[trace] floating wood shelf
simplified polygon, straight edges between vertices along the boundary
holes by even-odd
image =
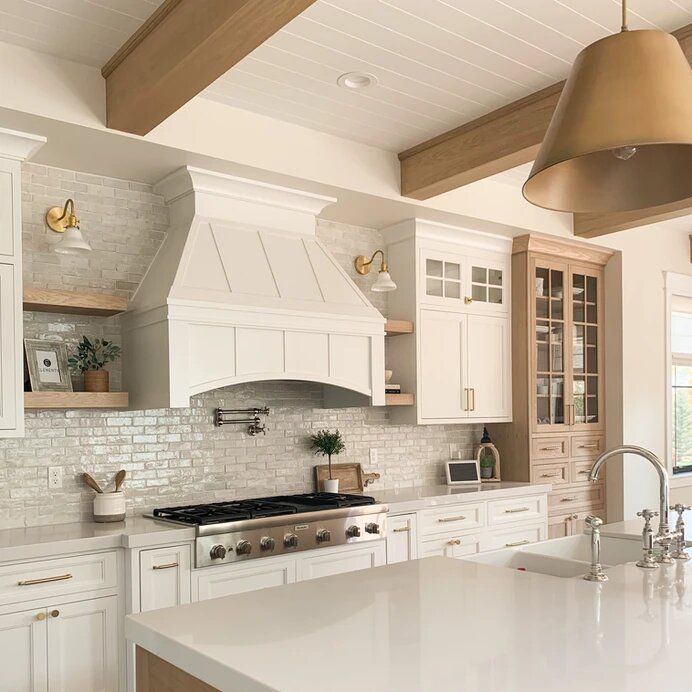
[[[129,397],[127,392],[24,392],[24,409],[31,409],[107,409],[126,408],[129,403]]]
[[[402,320],[390,320],[386,320],[385,329],[386,334],[391,336],[396,335],[413,333],[414,325],[412,321]]]
[[[23,306],[25,311],[33,311],[100,316],[110,316],[122,313],[127,310],[128,300],[124,297],[106,294],[81,293],[56,289],[49,289],[24,287],[23,294]]]
[[[385,394],[386,406],[412,406],[415,402],[415,398],[414,394],[410,393],[400,393],[396,394]]]

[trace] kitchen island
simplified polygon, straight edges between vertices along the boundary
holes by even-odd
[[[139,647],[138,688],[141,692],[184,689],[236,691],[335,692],[358,690],[519,692],[541,690],[584,690],[633,691],[659,688],[674,681],[675,666],[686,658],[692,634],[692,599],[686,591],[686,580],[692,579],[692,565],[682,562],[655,570],[642,570],[629,563],[611,568],[607,584],[559,578],[452,559],[434,557],[130,616],[126,622],[126,637]],[[161,682],[178,681],[180,686],[161,687]]]

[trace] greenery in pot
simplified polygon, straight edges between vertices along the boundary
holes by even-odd
[[[333,433],[328,430],[320,430],[315,434],[310,436],[311,447],[315,450],[315,455],[322,455],[328,457],[329,473],[329,479],[332,480],[332,455],[337,455],[345,449],[345,444],[343,439],[338,429]]]
[[[480,458],[479,463],[481,469],[481,478],[492,478],[492,472],[495,465],[495,458],[491,450],[486,448],[482,450]],[[485,472],[482,470],[485,469]]]
[[[88,337],[83,336],[82,340],[78,345],[76,354],[68,358],[68,364],[73,371],[83,373],[90,370],[102,370],[107,362],[115,361],[120,356],[121,352],[120,346],[116,345],[111,341],[104,340],[97,338],[92,342]]]

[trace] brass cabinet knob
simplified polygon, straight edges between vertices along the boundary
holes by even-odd
[[[41,621],[45,620],[46,616],[47,615],[43,612],[39,612],[35,617],[35,618],[37,621]]]
[[[467,305],[472,303],[473,302],[473,298],[468,296],[465,296],[464,299],[464,303],[467,304]]]
[[[60,611],[56,609],[55,609],[50,612],[51,617],[56,618],[60,615]]]

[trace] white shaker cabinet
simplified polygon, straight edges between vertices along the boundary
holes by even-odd
[[[386,549],[384,540],[375,542],[362,544],[358,549],[351,546],[336,548],[332,550],[320,550],[311,555],[299,558],[297,565],[299,582],[300,581],[350,572],[380,566],[386,564]]]
[[[0,128],[0,437],[19,437],[24,435],[23,401],[22,292],[21,163],[35,153],[46,142],[45,138]]]
[[[383,230],[387,246],[387,256],[399,289],[389,295],[389,312],[395,318],[414,322],[414,334],[400,335],[388,340],[386,356],[387,367],[394,372],[393,380],[402,384],[402,391],[415,393],[415,406],[391,409],[392,420],[411,424],[439,424],[481,421],[488,422],[506,422],[511,420],[510,265],[511,239],[412,219]]]
[[[45,610],[33,609],[0,616],[0,652],[2,652],[2,688],[16,692],[43,692],[47,691],[47,660],[46,633],[47,627]]]
[[[144,612],[150,610],[190,603],[191,597],[191,548],[189,544],[178,545],[144,550],[140,551],[140,610]]]
[[[412,560],[417,558],[417,517],[415,513],[388,517],[387,522],[387,536],[386,540],[387,564],[391,564],[404,561]]]

